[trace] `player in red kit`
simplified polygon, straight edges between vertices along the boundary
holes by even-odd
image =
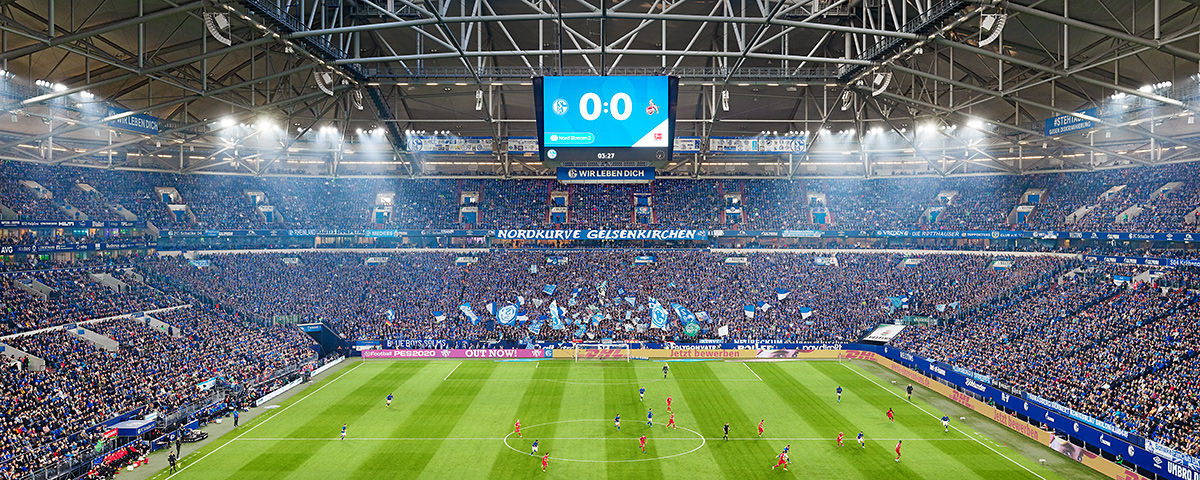
[[[641,435],[639,439],[640,447],[643,453],[647,452],[646,451],[646,446],[647,438],[645,435]]]
[[[669,394],[666,400],[667,407],[667,411],[670,412],[671,412],[671,407],[672,399],[670,395]]]
[[[889,409],[886,414],[889,419],[890,422],[894,424],[894,415],[893,410],[889,408]]]
[[[542,461],[542,472],[546,472],[548,465],[548,461],[549,455],[548,453],[543,456]]]
[[[760,422],[758,425],[758,437],[762,437],[764,431],[764,427],[763,424],[765,420],[760,420]]]
[[[899,462],[900,461],[901,453],[901,448],[902,440],[897,443],[895,450],[897,455],[896,459],[895,457],[895,462]]]
[[[773,466],[772,470],[781,466],[786,470],[788,470],[788,457],[786,451],[779,454],[778,461],[777,465]]]
[[[844,433],[843,432],[839,432],[836,441],[839,448],[843,446],[844,442],[843,441],[844,437]]]
[[[675,417],[674,413],[671,413],[669,419],[669,423],[668,421],[667,427],[673,428],[677,428],[676,424],[674,419]]]
[[[516,420],[514,427],[515,433],[521,438],[522,436],[520,430],[521,425],[519,419]]]

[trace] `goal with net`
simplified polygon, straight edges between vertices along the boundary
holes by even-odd
[[[576,362],[583,360],[606,360],[631,361],[629,344],[619,343],[576,343],[574,346],[574,358]]]

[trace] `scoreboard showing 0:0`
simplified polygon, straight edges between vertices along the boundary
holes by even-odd
[[[614,94],[609,102],[602,102],[598,94],[591,92],[587,92],[581,97],[579,105],[580,114],[585,120],[592,121],[596,120],[601,116],[602,112],[609,112],[615,120],[622,121],[627,120],[632,113],[632,100],[628,93],[622,92]]]
[[[558,147],[617,148],[660,148],[670,146],[669,86],[668,77],[654,76],[566,77],[559,76],[542,78],[542,144],[546,149]],[[567,150],[557,148],[556,153]]]

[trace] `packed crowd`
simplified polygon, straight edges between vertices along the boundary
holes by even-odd
[[[690,180],[665,178],[649,184],[565,185],[547,180],[396,179],[339,179],[182,175],[67,168],[9,163],[0,165],[0,203],[25,219],[50,220],[72,219],[63,207],[69,204],[93,219],[118,220],[120,207],[161,229],[324,228],[520,228],[527,227],[560,228],[549,221],[550,193],[556,190],[570,192],[569,219],[564,228],[644,228],[633,213],[635,192],[653,195],[653,227],[670,228],[794,229],[798,228],[990,230],[1000,229],[1150,231],[1197,231],[1196,224],[1185,220],[1200,207],[1200,165],[1190,164],[1044,175],[949,178]],[[154,187],[175,187],[191,215],[173,216]],[[476,192],[480,214],[473,225],[460,219],[461,193]],[[737,219],[724,216],[725,194],[740,195],[743,214]],[[262,192],[259,203],[276,207],[278,219],[267,223],[247,192]],[[391,195],[391,217],[377,223],[375,206],[388,206],[380,197]],[[1025,224],[1017,221],[1012,210],[1023,203],[1033,208]],[[1037,202],[1025,203],[1025,191],[1044,190]],[[22,182],[31,180],[46,189],[40,195]],[[1141,207],[1139,215],[1123,216],[1131,207]],[[932,208],[942,210],[934,219],[928,214]],[[83,183],[96,190],[84,191]],[[813,213],[826,213],[823,220]]]
[[[89,324],[85,327],[120,343],[116,351],[107,351],[88,340],[62,329],[5,340],[7,344],[45,360],[44,371],[26,371],[15,367],[0,370],[0,423],[0,478],[18,478],[23,473],[78,458],[91,452],[106,429],[97,425],[110,418],[139,409],[144,414],[153,412],[165,416],[185,407],[207,405],[213,392],[199,385],[216,377],[223,385],[252,387],[316,359],[305,336],[295,329],[250,327],[235,316],[200,306],[177,310],[155,316],[170,325],[168,333],[154,328],[140,319],[122,318]]]
[[[127,269],[99,268],[89,268],[85,270],[44,270],[0,276],[0,336],[92,319],[176,305],[182,303],[179,299],[137,281],[126,273]],[[94,278],[94,274],[107,274],[129,286],[125,292],[118,292]],[[51,290],[44,297],[23,287],[19,284],[43,285]]]
[[[665,307],[675,302],[694,312],[705,312],[712,321],[703,325],[702,338],[716,338],[718,326],[727,326],[734,337],[805,341],[847,341],[857,339],[865,330],[900,314],[883,309],[886,296],[909,296],[906,314],[946,317],[957,313],[948,303],[964,310],[1065,267],[1068,261],[1046,257],[1023,257],[1006,271],[992,269],[993,256],[913,255],[911,266],[902,265],[906,257],[893,254],[845,254],[838,257],[840,268],[818,265],[813,255],[785,254],[751,254],[728,261],[730,255],[697,251],[654,251],[652,262],[634,264],[639,251],[608,250],[582,252],[500,251],[474,255],[457,263],[465,254],[419,252],[392,255],[386,263],[367,265],[367,259],[380,254],[210,255],[208,267],[197,268],[183,260],[164,258],[144,265],[151,275],[175,279],[187,290],[246,315],[267,319],[284,314],[329,322],[347,337],[371,339],[400,338],[459,338],[520,340],[529,337],[527,325],[495,328],[485,322],[471,323],[458,308],[468,303],[480,318],[494,320],[486,305],[520,304],[532,321],[550,313],[547,306],[553,300],[572,319],[602,317],[584,330],[595,337],[657,338],[682,336],[682,322],[673,322],[666,330],[648,329],[647,298],[657,298]],[[539,340],[571,339],[576,330],[545,328],[535,338]],[[757,306],[753,319],[744,314],[745,305]],[[816,313],[801,320],[801,307]],[[791,291],[780,301],[776,289]],[[438,322],[434,312],[442,312],[447,320]],[[546,285],[555,285],[551,294],[545,293]],[[296,263],[284,263],[284,257],[296,259]]]
[[[1200,423],[1193,383],[1168,386],[1166,375],[1178,375],[1177,364],[1191,361],[1200,351],[1200,336],[1193,325],[1200,308],[1196,294],[1186,289],[1159,286],[1173,283],[1188,272],[1173,272],[1147,282],[1121,283],[1123,277],[1135,277],[1137,270],[1104,265],[1064,278],[1061,282],[1036,286],[977,310],[949,326],[906,329],[894,344],[920,355],[954,364],[986,375],[1013,388],[1059,402],[1071,408],[1190,453],[1200,453],[1195,434]],[[1150,392],[1149,385],[1156,385],[1158,390]]]

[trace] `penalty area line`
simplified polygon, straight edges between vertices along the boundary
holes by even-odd
[[[743,363],[746,367],[760,382],[763,381],[759,375],[755,372],[753,370],[749,365],[748,363],[743,362]]]
[[[1024,465],[1007,456],[954,425],[949,425],[961,434],[990,450],[994,453],[1020,467],[1031,474],[1043,480],[1047,480],[1043,476],[1033,471]],[[843,363],[842,366],[874,384],[884,390],[890,393],[925,413],[936,419],[940,417],[928,411],[911,401],[906,399],[898,393],[891,390],[860,372]]]
[[[275,418],[292,407],[302,402],[323,389],[339,380],[365,363],[360,361],[354,366],[344,371],[338,376],[296,401],[285,407],[275,410],[275,414],[250,427],[239,435],[215,448],[199,458],[181,467],[174,473],[166,477],[168,480],[181,473],[190,467],[196,464],[225,447],[240,439],[244,436],[260,426]]]
[[[462,362],[461,361],[444,377],[443,381],[446,381],[452,373],[454,373],[459,366],[461,366]]]

